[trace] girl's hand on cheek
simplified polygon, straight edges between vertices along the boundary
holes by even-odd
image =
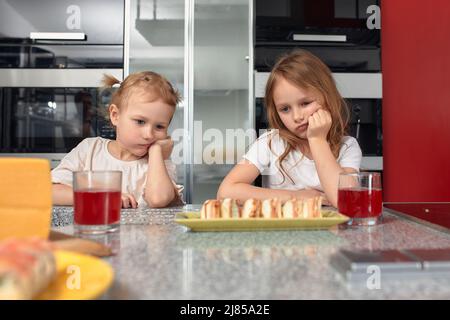
[[[122,193],[121,197],[122,203],[122,208],[137,208],[138,206],[138,204],[136,200],[133,195],[125,193]]]
[[[173,140],[169,137],[167,137],[167,138],[155,141],[150,148],[150,149],[155,145],[159,146],[160,147],[162,152],[163,158],[165,160],[169,158],[173,149],[174,144]]]
[[[308,121],[307,138],[310,139],[317,138],[327,140],[327,135],[331,127],[332,121],[331,115],[326,109],[320,108],[309,117]]]

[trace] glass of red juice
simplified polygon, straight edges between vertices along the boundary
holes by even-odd
[[[74,227],[76,232],[83,233],[99,234],[103,233],[112,232],[118,229],[120,222],[121,198],[122,171],[80,171],[73,173],[74,211]]]
[[[374,172],[362,172],[358,173],[341,173],[339,177],[338,196],[338,208],[339,212],[351,218],[347,223],[348,225],[357,226],[368,226],[375,225],[378,221],[382,213],[382,192],[381,177],[380,173]]]

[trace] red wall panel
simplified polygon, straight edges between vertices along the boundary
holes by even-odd
[[[384,172],[383,176],[384,202],[437,202],[450,201],[450,1],[446,0],[421,1],[415,0],[383,0],[381,6],[383,95],[383,158]]]

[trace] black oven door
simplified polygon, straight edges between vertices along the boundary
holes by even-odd
[[[110,98],[110,92],[101,92],[96,88],[42,88],[4,87],[0,90],[0,131],[0,154],[19,153],[67,153],[86,137],[101,136],[114,139],[114,131],[107,118],[107,108]]]
[[[358,141],[363,153],[363,157],[382,157],[382,99],[364,99],[346,98],[350,113],[350,120],[347,129],[348,135],[355,137]],[[263,98],[256,98],[256,122],[256,130],[258,135],[268,128],[269,125],[265,108]],[[378,169],[379,165],[378,165],[373,169]]]
[[[255,2],[256,20],[255,69],[261,72],[270,70],[280,55],[298,48],[306,49],[321,58],[330,68],[334,72],[377,72],[381,71],[380,0],[263,0]]]

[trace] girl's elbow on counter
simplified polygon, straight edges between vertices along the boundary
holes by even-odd
[[[227,184],[223,184],[223,182],[219,187],[217,194],[217,199],[221,199],[228,198],[232,197],[230,191],[229,192],[230,188],[231,187]]]
[[[145,197],[145,199],[150,208],[162,208],[167,207],[174,199],[176,194],[166,195],[156,193],[152,195]]]

